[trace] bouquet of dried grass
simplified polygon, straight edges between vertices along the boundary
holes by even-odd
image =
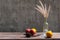
[[[48,9],[45,3],[43,6],[43,4],[40,0],[39,2],[41,5],[42,6],[37,5],[37,8],[34,8],[41,13],[44,17],[45,18],[47,19],[48,18],[51,6],[49,5]]]
[[[47,18],[48,18],[51,6],[49,4],[48,9],[45,3],[43,6],[43,3],[39,0],[39,2],[41,5],[42,6],[36,5],[38,6],[34,8],[41,13],[44,17],[44,21],[43,32],[44,32],[42,36],[45,37],[47,35],[45,34],[48,30],[48,25]]]

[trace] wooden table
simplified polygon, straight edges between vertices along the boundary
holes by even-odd
[[[48,40],[46,39],[51,40],[55,40],[60,39],[60,33],[55,33],[57,32],[53,33],[53,34],[52,38],[41,38],[40,36],[27,38],[25,37],[24,33],[16,32],[0,32],[0,40],[4,40],[2,39],[7,40],[5,39],[10,40]],[[37,34],[42,34],[40,33],[39,33]]]

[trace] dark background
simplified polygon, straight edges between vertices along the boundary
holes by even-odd
[[[36,4],[40,5],[39,2],[39,0],[0,0],[0,32],[24,32],[27,27],[31,27],[30,28],[34,27],[38,30],[36,31],[40,31],[40,33],[43,29],[43,25],[44,19],[42,15],[40,14],[39,13],[37,10],[36,11],[34,7],[36,7]],[[55,32],[60,32],[60,0],[41,0],[42,2],[47,4],[48,7],[49,3],[51,5],[51,9],[48,20],[49,25],[49,29]]]

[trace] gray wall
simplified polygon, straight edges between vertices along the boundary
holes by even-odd
[[[29,28],[35,27],[37,30],[38,31],[42,32],[40,31],[42,31],[44,19],[42,15],[41,14],[40,15],[38,11],[33,8],[36,7],[36,4],[39,4],[39,0],[0,0],[0,31],[3,32],[1,31],[6,32],[21,32],[25,31],[26,28],[29,27],[27,28],[31,27]],[[42,2],[47,4],[48,7],[49,3],[51,5],[51,9],[50,14],[48,20],[49,25],[49,29],[56,32],[60,32],[60,24],[59,26],[60,22],[60,0],[41,0]]]

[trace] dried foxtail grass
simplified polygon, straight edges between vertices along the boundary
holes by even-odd
[[[39,2],[41,5],[42,6],[36,5],[38,6],[34,8],[41,13],[44,17],[45,18],[47,19],[48,18],[51,7],[50,5],[49,5],[48,9],[45,3],[43,6],[43,3],[39,0]]]

